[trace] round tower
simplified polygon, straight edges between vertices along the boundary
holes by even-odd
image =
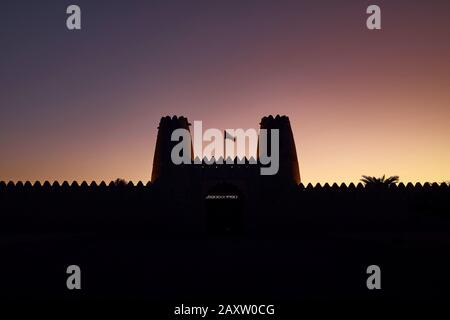
[[[178,166],[173,163],[171,159],[171,152],[174,146],[178,144],[178,141],[171,141],[171,136],[174,130],[182,128],[188,130],[190,125],[187,118],[174,116],[173,117],[165,116],[167,117],[162,117],[159,124],[155,150],[154,154],[153,165],[151,180],[154,181],[164,176],[170,176],[177,171]],[[191,142],[191,161],[193,158],[192,140]]]
[[[271,115],[267,117],[263,117],[260,123],[260,129],[267,129],[267,139],[268,137],[267,145],[269,156],[271,153],[271,146],[270,142],[271,140],[270,129],[279,129],[279,172],[276,174],[280,179],[292,181],[299,185],[301,181],[295,143],[293,133],[291,127],[289,118],[284,115],[282,116],[278,115],[274,117]],[[258,145],[258,158],[259,156],[259,143]]]

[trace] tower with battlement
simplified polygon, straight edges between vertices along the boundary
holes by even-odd
[[[156,144],[153,161],[153,166],[151,180],[155,181],[164,176],[174,178],[177,172],[181,169],[172,162],[171,157],[171,149],[179,142],[175,141],[171,141],[171,136],[174,130],[179,129],[185,129],[189,131],[190,124],[187,118],[181,116],[179,117],[175,116],[171,117],[167,116],[161,118],[158,128],[158,131]],[[193,159],[193,150],[191,144],[191,159]]]
[[[289,118],[284,115],[282,116],[278,115],[275,117],[271,116],[263,117],[260,123],[260,129],[266,129],[268,134],[267,136],[268,150],[269,154],[271,153],[270,136],[271,129],[279,129],[279,170],[277,174],[278,178],[282,180],[291,180],[298,184],[301,182],[295,142]],[[259,143],[258,145],[258,157],[259,155]]]

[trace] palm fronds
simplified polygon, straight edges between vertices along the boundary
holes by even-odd
[[[114,185],[117,186],[125,186],[127,185],[127,181],[126,180],[121,178],[118,178],[114,181]]]
[[[367,186],[388,186],[397,184],[399,181],[399,176],[391,176],[387,178],[386,177],[385,175],[379,178],[378,177],[370,176],[363,175],[361,181]]]

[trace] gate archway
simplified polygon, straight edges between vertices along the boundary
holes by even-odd
[[[241,191],[234,185],[224,182],[214,185],[208,192],[205,197],[205,202],[207,218],[207,224],[208,232],[212,234],[223,235],[229,234],[234,235],[241,234],[244,228],[243,223],[243,214],[244,202],[245,200]]]

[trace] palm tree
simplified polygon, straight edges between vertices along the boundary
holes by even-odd
[[[388,187],[397,184],[399,181],[399,176],[391,176],[388,178],[384,177],[386,176],[384,175],[380,178],[375,177],[371,176],[367,176],[363,175],[361,181],[367,186]]]
[[[114,185],[117,186],[125,186],[127,185],[127,181],[126,180],[121,178],[118,178],[114,181]]]

